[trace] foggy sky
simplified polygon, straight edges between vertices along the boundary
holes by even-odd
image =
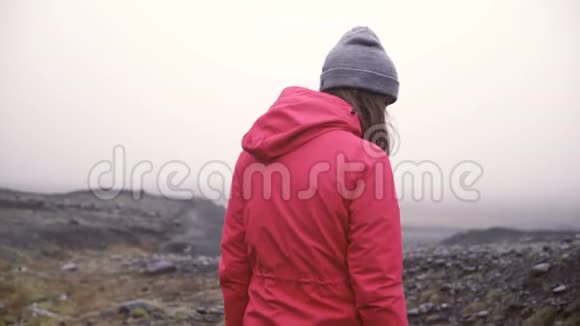
[[[401,88],[399,101],[389,109],[391,118],[400,136],[400,150],[392,157],[393,165],[403,161],[432,161],[438,164],[446,177],[458,162],[471,159],[483,167],[484,173],[475,186],[482,196],[477,203],[462,202],[452,195],[446,183],[442,203],[403,201],[403,223],[455,226],[478,226],[497,225],[565,227],[580,225],[580,153],[580,92],[580,22],[580,5],[575,0],[537,1],[304,1],[98,1],[0,0],[0,187],[49,192],[86,188],[88,171],[99,161],[110,160],[114,145],[124,145],[129,168],[144,159],[152,162],[155,172],[165,163],[176,159],[188,163],[194,176],[207,161],[220,160],[233,167],[240,150],[240,138],[286,86],[297,85],[317,89],[323,58],[344,32],[356,25],[370,26],[379,36],[399,71]],[[154,188],[153,176],[145,179],[145,188]]]

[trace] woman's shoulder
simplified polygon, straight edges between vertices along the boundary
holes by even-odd
[[[333,131],[325,136],[328,137],[327,145],[328,143],[328,150],[344,155],[346,160],[357,161],[368,166],[376,164],[376,162],[388,160],[389,158],[386,152],[376,144],[351,133],[343,131]]]

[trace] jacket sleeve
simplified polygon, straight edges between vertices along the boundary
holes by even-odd
[[[230,194],[224,220],[221,244],[221,257],[218,269],[219,279],[222,290],[224,300],[225,320],[227,326],[241,326],[243,323],[243,318],[248,301],[248,286],[251,272],[247,258],[247,253],[245,239],[245,229],[242,216],[244,207],[244,200],[241,193],[241,182],[239,168],[240,160],[239,158],[234,173]]]
[[[395,326],[408,324],[402,280],[402,240],[399,210],[390,162],[387,156],[376,161],[375,165],[367,170],[364,179],[364,192],[350,202],[350,219],[349,242],[347,256],[350,277],[355,296],[357,310],[363,325],[388,325]]]

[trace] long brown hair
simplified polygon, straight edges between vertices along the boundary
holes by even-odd
[[[359,118],[363,136],[363,138],[375,144],[384,150],[387,154],[391,153],[393,142],[389,129],[390,125],[387,119],[387,106],[394,102],[391,97],[359,89],[349,88],[335,88],[324,91],[338,97],[350,104],[354,109]]]

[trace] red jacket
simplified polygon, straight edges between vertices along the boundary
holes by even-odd
[[[230,197],[226,213],[221,246],[222,254],[219,267],[219,277],[224,297],[226,325],[286,325],[290,326],[315,325],[343,326],[352,325],[408,325],[402,283],[402,246],[399,210],[388,156],[375,145],[362,139],[359,120],[347,103],[331,95],[299,87],[285,89],[268,111],[257,120],[242,141],[244,151],[240,154],[234,172]]]

